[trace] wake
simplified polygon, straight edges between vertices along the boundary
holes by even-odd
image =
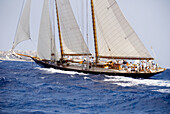
[[[75,72],[73,71],[66,71],[52,68],[42,68],[38,67],[35,69],[43,70],[41,71],[46,71],[46,73],[53,73],[51,74],[58,73],[65,74],[76,75],[74,74],[83,75],[87,75],[89,74]]]
[[[111,83],[116,84],[120,86],[126,87],[129,86],[127,87],[136,86],[142,85],[151,86],[155,86],[166,87],[170,87],[170,81],[168,80],[163,80],[147,79],[136,79],[128,77],[118,76],[108,76],[106,75],[104,76],[108,78],[104,79],[104,81],[109,82],[113,82]]]

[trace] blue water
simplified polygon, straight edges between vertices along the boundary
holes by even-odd
[[[0,113],[36,113],[40,114],[53,113],[64,113],[68,114],[73,113],[105,113],[109,114],[113,113],[117,114],[134,113],[150,113],[166,114],[170,113],[170,70],[167,70],[163,73],[154,76],[149,79],[136,79],[120,76],[95,75],[72,72],[68,71],[64,71],[52,69],[41,68],[34,63],[28,62],[6,61],[0,61]]]

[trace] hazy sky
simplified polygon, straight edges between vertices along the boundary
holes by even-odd
[[[118,4],[124,15],[141,40],[153,57],[153,54],[150,47],[152,46],[155,52],[159,65],[170,68],[170,34],[170,0],[117,0]],[[4,50],[6,51],[11,49],[13,40],[14,38],[17,25],[22,5],[22,0],[0,0],[0,40],[1,38],[0,45],[0,50]],[[42,0],[32,0],[31,21],[31,31],[32,41],[25,41],[21,44],[18,45],[16,49],[25,50],[36,50],[36,43],[38,36],[39,26],[40,22],[39,22],[41,15],[41,10],[43,2]],[[80,15],[76,15],[81,12],[80,11],[82,7],[83,6],[79,5],[80,0],[70,0],[72,5],[72,6],[77,7],[72,9],[76,12],[74,12],[77,17],[79,24],[81,24],[81,22]],[[89,31],[91,31],[91,27],[89,22]],[[89,38],[93,37],[92,36],[90,32],[89,34]],[[89,45],[93,45],[93,42],[90,42]],[[90,11],[89,14],[91,14]]]

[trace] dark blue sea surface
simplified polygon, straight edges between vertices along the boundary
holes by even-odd
[[[41,68],[34,63],[30,62],[8,61],[4,61],[0,60],[0,113],[4,114],[9,113],[39,113],[37,114],[64,113],[68,114],[75,113],[101,113],[105,113],[109,114],[113,113],[118,114],[132,113],[137,114],[135,113],[141,114],[146,113],[150,114],[155,113],[162,114],[166,114],[170,113],[170,70],[166,70],[166,71],[160,74],[154,76],[149,79],[135,79],[127,77],[119,76],[95,75],[74,72],[57,70],[53,69]]]

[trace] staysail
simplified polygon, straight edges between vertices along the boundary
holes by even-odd
[[[107,58],[124,59],[153,59],[147,50],[134,31],[128,23],[124,16],[123,15],[116,1],[114,0],[93,0],[94,2],[94,10],[96,22],[96,27],[98,46],[99,57]]]
[[[54,35],[52,31],[52,27],[50,19],[49,6],[49,0],[44,0],[43,8],[42,11],[41,20],[39,34],[38,45],[37,52],[37,56],[42,59],[52,60],[56,60],[57,59],[56,52],[57,54],[55,42]]]
[[[27,0],[25,4],[24,8],[20,16],[20,18],[18,24],[17,29],[14,40],[12,49],[14,49],[19,43],[23,41],[28,40],[31,38],[30,35],[30,14],[31,4],[31,0]]]
[[[84,40],[82,35],[75,18],[70,4],[69,0],[57,0],[57,2],[59,17],[60,22],[61,34],[62,42],[64,55],[89,55],[90,53],[90,52]]]

